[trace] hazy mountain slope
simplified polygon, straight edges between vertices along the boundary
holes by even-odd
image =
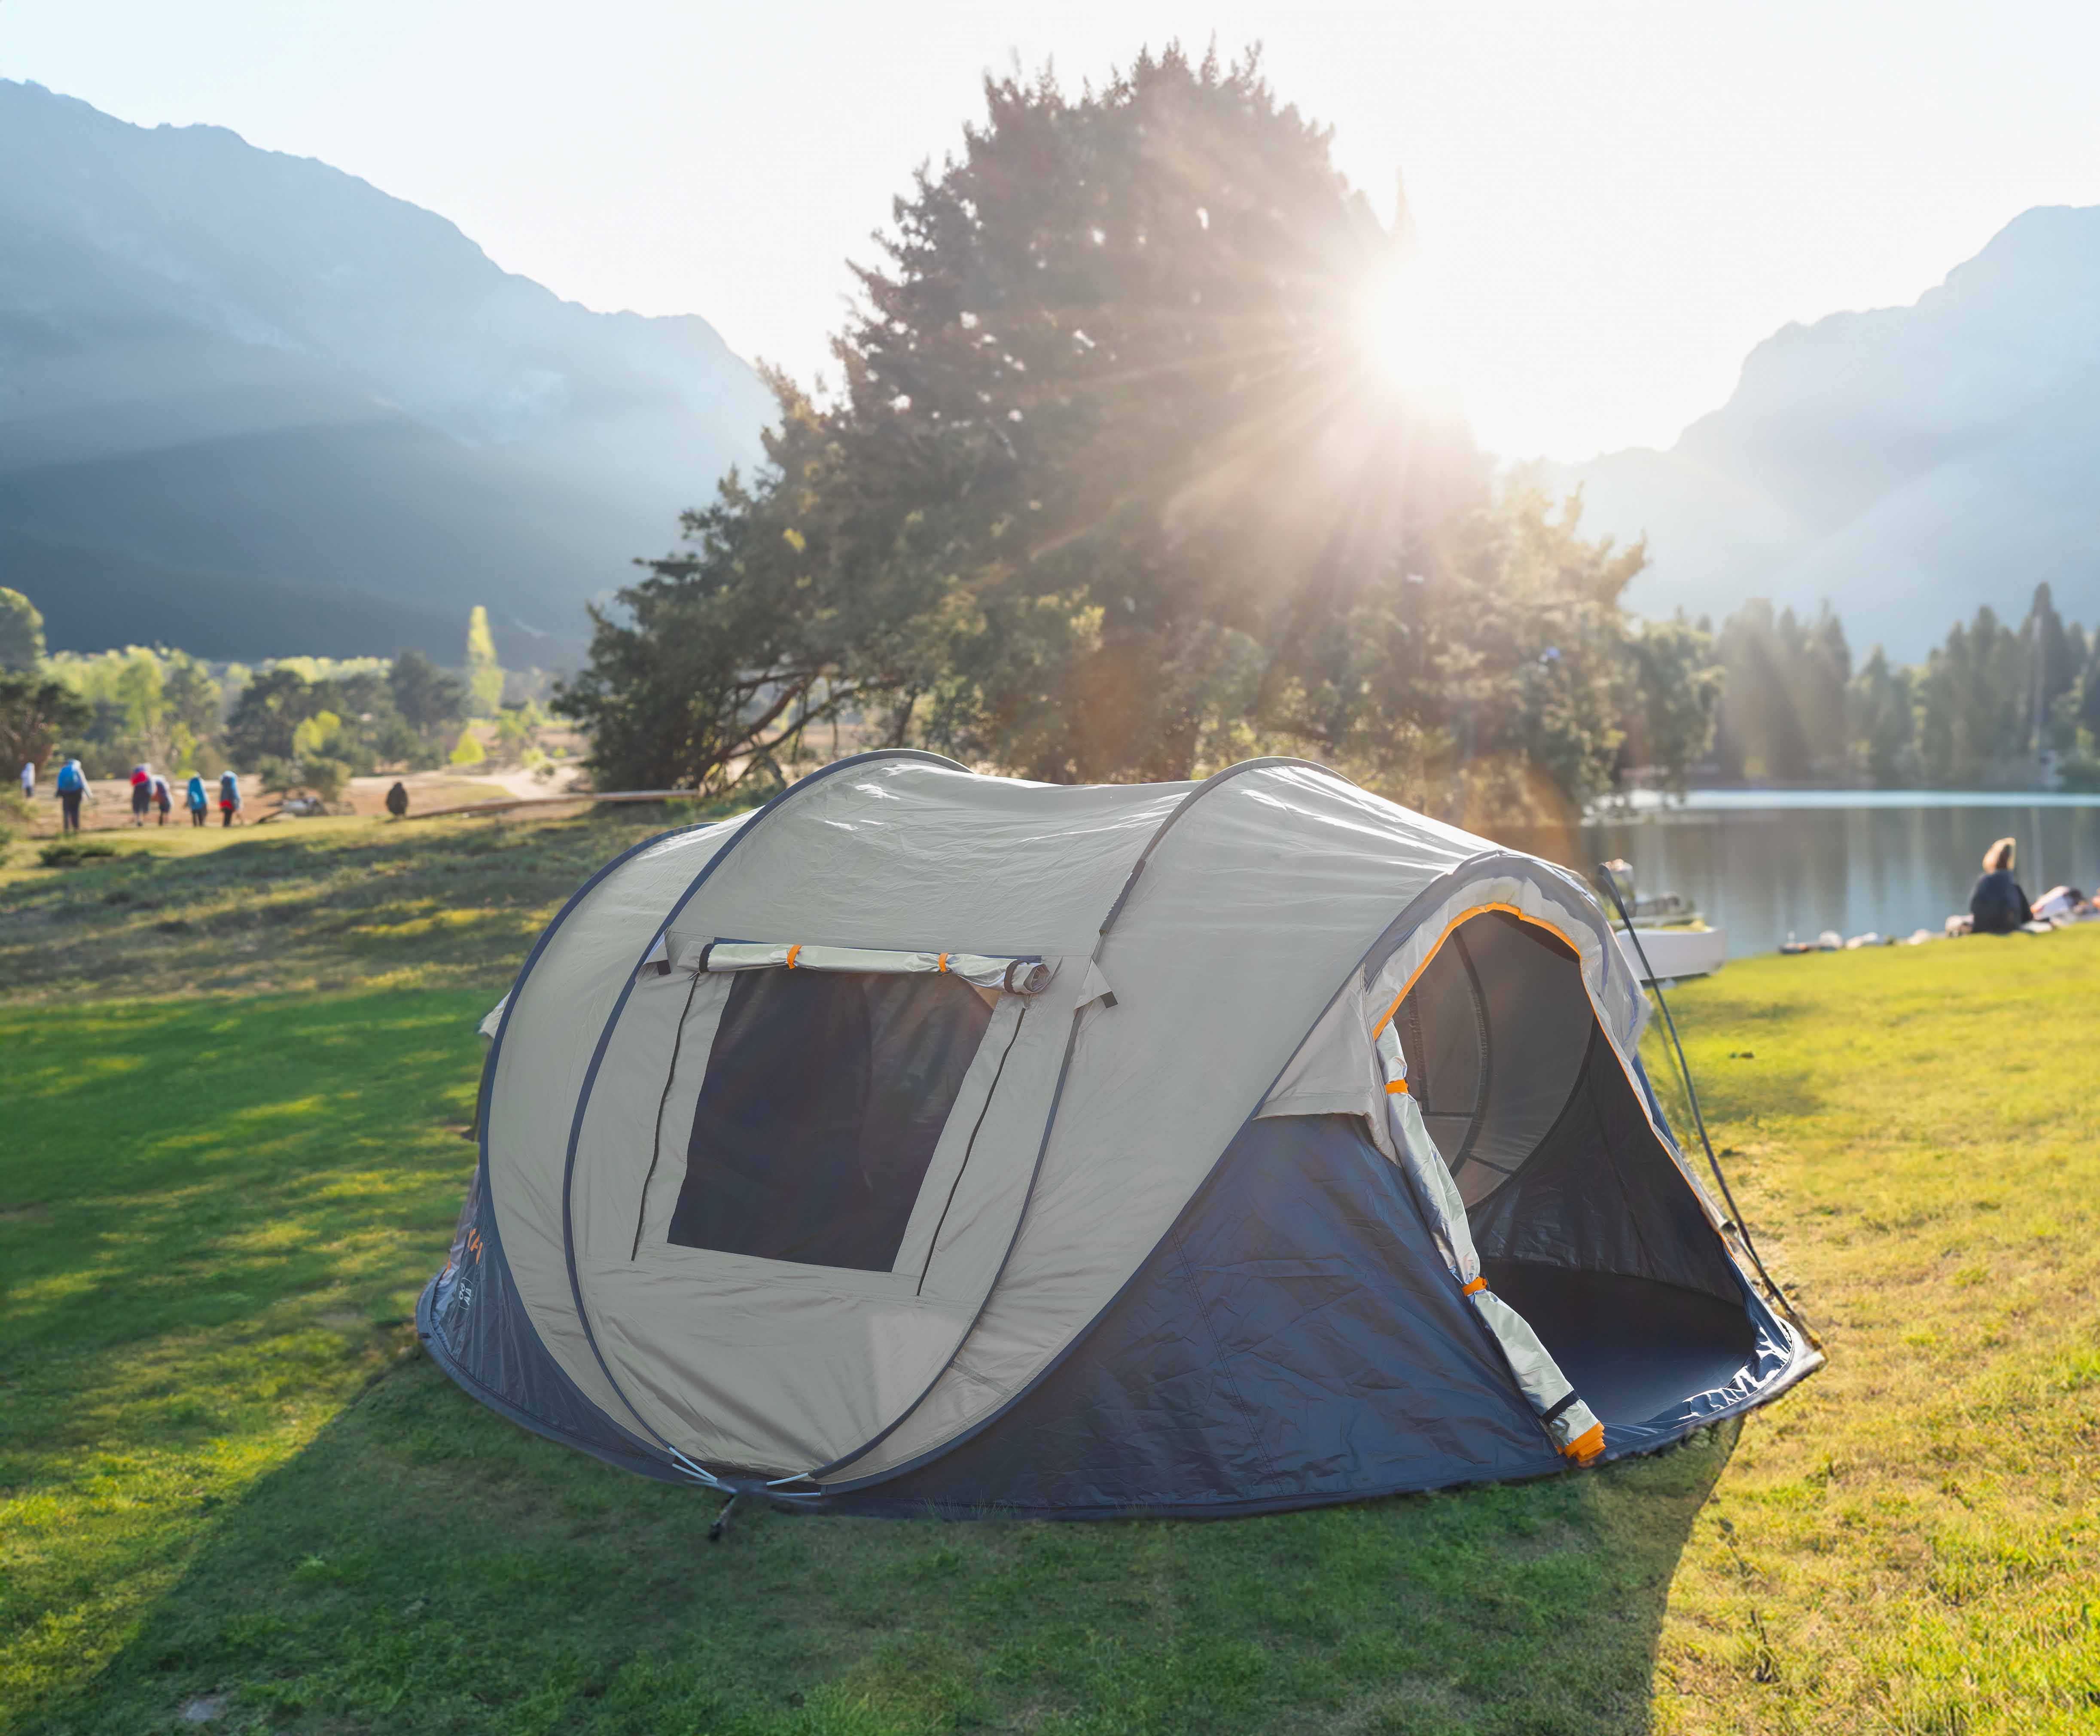
[[[34,86],[0,82],[0,575],[30,546],[55,645],[157,637],[208,653],[391,649],[394,639],[456,652],[455,616],[484,600],[520,655],[571,655],[585,633],[582,600],[629,576],[629,557],[669,546],[679,509],[706,500],[723,468],[753,457],[770,397],[704,320],[595,314],[498,268],[449,223],[320,163],[256,150],[220,128],[135,128]],[[364,643],[257,643],[272,594],[311,601],[332,587],[357,594],[355,608],[323,612]]]
[[[1631,595],[1644,611],[1723,614],[1753,594],[1811,611],[1827,597],[1842,614],[1856,650],[1879,641],[1902,658],[1919,658],[1955,619],[1986,602],[2018,616],[2037,581],[2049,581],[2063,612],[2089,621],[2100,616],[2100,208],[2044,208],[2025,213],[1913,307],[1835,315],[1807,327],[1789,326],[1751,352],[1730,402],[1691,426],[1670,451],[1626,450],[1566,472],[1584,484],[1590,528],[1650,537],[1653,564]]]

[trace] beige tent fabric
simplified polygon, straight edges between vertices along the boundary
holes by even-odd
[[[741,819],[659,841],[607,875],[554,930],[513,1002],[496,1059],[488,1129],[492,1201],[506,1259],[532,1324],[558,1363],[591,1400],[624,1427],[639,1426],[597,1366],[572,1302],[562,1237],[562,1186],[571,1121],[598,1035],[673,901],[745,822]]]
[[[783,1474],[823,1463],[866,1442],[924,1389],[951,1354],[990,1286],[1019,1212],[1062,1050],[1060,1010],[1003,995],[948,1115],[895,1264],[889,1272],[839,1270],[670,1244],[664,1234],[684,1173],[686,1142],[719,1005],[699,1007],[670,1075],[677,1007],[664,1017],[638,992],[621,1019],[586,1113],[572,1192],[577,1271],[598,1342],[636,1410],[657,1433],[702,1461]],[[653,1151],[657,1163],[645,1213],[641,1188]],[[726,990],[727,978],[710,975],[701,986]]]

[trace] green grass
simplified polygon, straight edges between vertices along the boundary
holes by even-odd
[[[943,1525],[743,1514],[723,1545],[704,1541],[714,1502],[621,1475],[527,1435],[459,1394],[413,1348],[414,1292],[440,1259],[467,1171],[478,1018],[552,906],[646,823],[387,827],[355,822],[202,850],[16,873],[0,890],[0,1730],[150,1733],[216,1709],[212,1731],[721,1733],[1384,1731],[2040,1732],[2100,1729],[2100,1156],[2091,1098],[2100,932],[1743,964],[1676,998],[1716,1134],[1770,1260],[1801,1286],[1833,1364],[1776,1407],[1662,1457],[1539,1482],[1215,1524]]]
[[[113,846],[112,859],[38,867],[21,847],[0,867],[0,981],[11,997],[336,991],[364,983],[406,987],[472,985],[500,994],[545,922],[589,872],[630,844],[682,822],[651,807],[610,811],[562,820],[455,819],[394,824],[356,818],[312,819],[237,831],[170,828],[97,834],[90,845]]]

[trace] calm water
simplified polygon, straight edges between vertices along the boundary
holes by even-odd
[[[1871,930],[1906,936],[1920,925],[1938,930],[1948,913],[1964,910],[1984,849],[2000,836],[2018,838],[2018,877],[2032,897],[2065,881],[2092,894],[2100,881],[2100,797],[1890,792],[1695,792],[1683,808],[1581,828],[1579,851],[1554,850],[1586,872],[1606,858],[1621,855],[1634,864],[1642,892],[1677,891],[1692,898],[1710,921],[1728,929],[1732,956],[1773,949],[1792,933],[1807,939],[1829,928],[1847,938]]]

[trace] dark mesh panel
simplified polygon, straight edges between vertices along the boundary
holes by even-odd
[[[799,1263],[879,1271],[892,1268],[940,1133],[991,1015],[980,994],[957,978],[765,970],[739,976],[732,987],[713,1041],[689,1141],[687,1170],[669,1228],[672,1243]]]
[[[1468,1213],[1476,1245],[1484,1261],[1521,1261],[1643,1279],[1709,1294],[1740,1306],[1744,1290],[1739,1278],[1683,1176],[1659,1143],[1624,1072],[1605,1042],[1594,1044],[1577,1090],[1561,1118],[1521,1171]]]

